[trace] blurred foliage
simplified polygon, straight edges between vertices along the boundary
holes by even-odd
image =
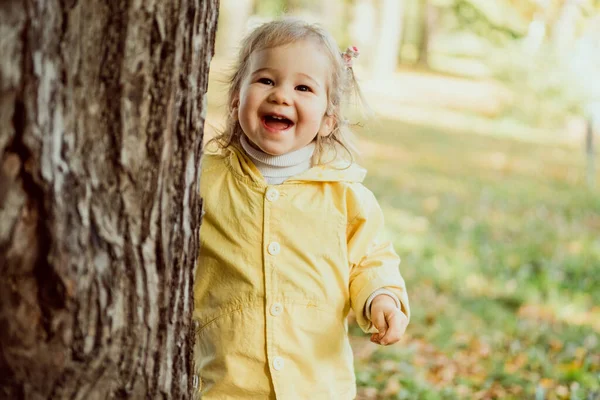
[[[544,3],[539,1],[437,0],[436,4],[442,12],[434,41],[431,46],[430,67],[435,70],[475,78],[497,79],[515,93],[515,102],[504,114],[535,126],[553,128],[564,125],[570,116],[583,115],[588,104],[600,97],[600,86],[590,82],[590,76],[600,73],[600,47],[589,46],[587,51],[576,51],[578,43],[586,39],[585,35],[591,36],[589,27],[600,14],[597,1],[584,0],[574,3],[580,14],[565,27],[559,24],[567,0],[549,0]],[[533,20],[542,23],[546,30],[540,44],[533,49],[525,46]],[[574,32],[573,42],[568,44],[567,49],[558,50],[552,39],[563,35]]]
[[[456,25],[450,29],[468,30],[480,36],[485,37],[492,42],[496,44],[504,44],[508,40],[513,40],[522,36],[527,30],[527,25],[528,21],[520,14],[516,8],[511,7],[506,2],[475,0],[456,0],[453,5],[449,8],[456,17]]]
[[[483,0],[429,0],[439,14],[435,28],[435,33],[431,46],[432,52],[445,55],[443,62],[432,64],[433,68],[441,71],[454,72],[467,76],[471,75],[469,68],[463,70],[446,65],[453,62],[447,56],[471,58],[472,63],[482,62],[481,54],[466,54],[460,50],[463,41],[466,37],[471,43],[478,42],[480,47],[501,46],[525,35],[527,31],[528,23],[535,9],[533,1]],[[410,63],[415,61],[411,54],[416,52],[412,49],[420,44],[420,38],[421,26],[424,22],[417,11],[423,4],[423,0],[406,0],[408,11],[405,20],[406,25],[404,43],[408,48],[408,58],[407,51],[403,50],[404,58],[400,61]],[[476,76],[486,75],[477,72]]]
[[[582,115],[585,106],[589,100],[577,79],[583,78],[573,74],[560,58],[550,50],[545,50],[549,45],[544,45],[539,53],[529,58],[523,58],[523,49],[519,46],[505,46],[503,54],[491,54],[488,60],[496,79],[503,82],[517,94],[511,106],[506,110],[506,114],[533,125],[551,128],[564,125],[566,120],[569,116]]]
[[[530,124],[550,128],[564,125],[568,117],[585,115],[588,105],[600,99],[600,84],[590,77],[600,74],[600,38],[593,38],[588,30],[587,36],[581,35],[570,45],[568,51],[560,51],[551,41],[545,41],[532,53],[520,42],[510,43],[502,47],[502,52],[490,52],[487,58],[487,62],[493,72],[493,76],[517,94],[514,102],[508,113]]]
[[[600,201],[596,193],[582,189],[582,161],[577,150],[555,145],[543,145],[457,132],[446,132],[384,120],[371,127],[375,132],[360,132],[364,157],[360,162],[369,169],[366,185],[373,190],[384,208],[389,234],[403,260],[401,270],[407,282],[413,313],[407,336],[400,345],[378,348],[353,327],[358,382],[362,399],[597,399],[600,394],[600,262]]]
[[[255,3],[255,14],[265,17],[270,17],[272,18],[287,12],[286,7],[286,2],[282,0],[262,0]]]

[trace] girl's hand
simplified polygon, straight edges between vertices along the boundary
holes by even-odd
[[[396,344],[404,333],[408,324],[408,317],[396,306],[396,302],[389,295],[381,294],[374,298],[371,304],[371,321],[379,333],[373,333],[370,340],[375,343],[382,345]]]

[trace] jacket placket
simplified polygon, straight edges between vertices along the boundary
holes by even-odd
[[[283,377],[285,360],[277,344],[276,331],[277,317],[283,310],[283,306],[280,302],[277,288],[276,269],[281,258],[281,249],[277,226],[279,222],[277,205],[280,200],[281,194],[280,187],[267,186],[263,196],[263,213],[264,217],[263,228],[263,266],[265,285],[265,311],[267,361],[275,392],[276,398],[284,398],[282,393],[283,387]]]

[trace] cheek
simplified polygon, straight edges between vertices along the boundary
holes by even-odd
[[[326,113],[326,104],[319,103],[311,105],[311,107],[307,109],[308,119],[312,122],[318,125],[320,125]]]
[[[255,89],[254,91],[252,87],[244,87],[240,92],[240,106],[241,108],[243,104],[246,107],[251,104],[255,101],[256,94],[256,90]]]
[[[238,110],[238,120],[247,120],[252,114],[254,110],[255,112],[255,107],[253,107],[254,102],[253,101],[252,96],[246,93],[246,95],[241,97]]]
[[[243,93],[240,97],[239,106],[238,108],[240,111],[248,108],[248,105],[249,101],[247,93]]]

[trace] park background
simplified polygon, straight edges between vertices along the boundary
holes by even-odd
[[[359,162],[369,170],[365,184],[375,192],[385,212],[388,233],[402,259],[401,270],[407,282],[413,315],[407,334],[397,346],[377,347],[355,325],[350,325],[360,399],[600,399],[600,196],[596,160],[600,129],[600,0],[221,0],[215,56],[211,64],[206,139],[222,129],[226,105],[225,88],[240,38],[254,26],[282,15],[292,15],[325,25],[335,36],[342,49],[355,44],[362,52],[354,67],[372,114],[352,113],[361,152]]]

